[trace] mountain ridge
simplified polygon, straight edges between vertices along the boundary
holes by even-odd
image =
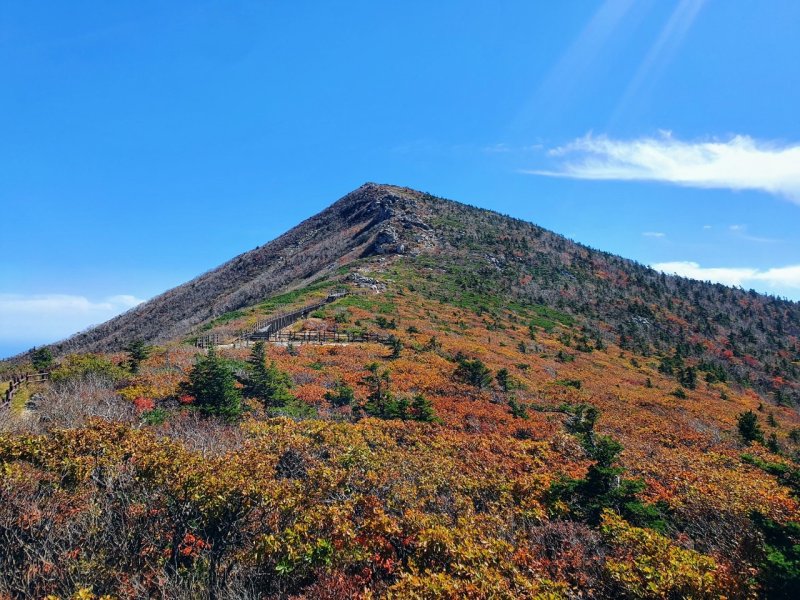
[[[166,341],[187,333],[196,325],[231,310],[235,310],[275,292],[293,282],[311,279],[331,268],[331,260],[338,261],[351,254],[367,254],[371,251],[380,252],[392,241],[386,229],[380,231],[380,225],[393,215],[390,205],[400,198],[396,193],[407,194],[408,188],[366,183],[322,211],[310,217],[268,243],[241,254],[185,283],[175,287],[108,321],[53,345],[58,352],[93,351],[120,349],[127,339],[136,338],[155,343]],[[350,240],[333,239],[330,235],[336,225],[347,224],[347,230],[357,229]],[[325,242],[329,248],[319,248]],[[282,263],[277,269],[274,262]]]
[[[707,368],[727,368],[737,380],[765,392],[775,392],[773,380],[778,373],[795,383],[800,378],[798,337],[800,333],[800,304],[716,284],[703,283],[658,272],[637,262],[579,244],[529,222],[400,186],[366,183],[270,242],[245,253],[105,323],[54,345],[57,353],[119,350],[133,338],[156,344],[184,338],[222,316],[252,306],[280,292],[297,289],[365,261],[397,260],[413,262],[413,268],[434,269],[457,290],[440,293],[445,302],[466,294],[503,296],[499,301],[534,303],[562,310],[580,319],[589,337],[602,338],[643,355],[676,353],[699,358]],[[790,396],[800,401],[800,385],[787,390]]]

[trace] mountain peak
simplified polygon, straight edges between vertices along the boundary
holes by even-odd
[[[164,342],[187,334],[200,323],[260,301],[287,287],[309,282],[329,274],[338,268],[355,260],[375,255],[414,254],[436,246],[428,221],[430,214],[422,208],[420,201],[426,194],[404,187],[368,182],[343,197],[320,213],[306,220],[271,242],[256,248],[101,325],[79,334],[55,346],[58,351],[118,350],[130,339]]]
[[[487,306],[533,305],[555,309],[584,324],[584,335],[604,336],[644,355],[670,351],[675,340],[688,347],[701,347],[697,340],[710,339],[699,357],[708,364],[745,355],[747,360],[736,364],[740,378],[757,389],[769,389],[772,372],[786,371],[784,363],[796,355],[786,336],[800,337],[800,305],[737,290],[670,277],[624,259],[587,248],[537,226],[493,212],[442,199],[406,187],[368,182],[267,244],[250,251],[99,326],[55,346],[58,352],[118,350],[135,338],[154,343],[179,340],[212,327],[220,316],[255,307],[279,293],[305,288],[324,279],[343,284],[348,271],[360,269],[381,273],[396,267],[418,274],[428,297],[485,312]],[[761,322],[774,324],[771,329],[751,326]],[[789,353],[775,360],[778,351]]]

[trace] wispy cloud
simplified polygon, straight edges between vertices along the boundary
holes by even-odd
[[[654,269],[670,274],[675,274],[698,280],[716,282],[731,286],[752,287],[765,287],[775,289],[800,289],[800,265],[793,265],[763,270],[752,268],[722,268],[702,267],[699,263],[688,261],[658,263],[651,265]]]
[[[662,232],[651,231],[647,231],[642,233],[643,237],[656,238],[665,238],[666,234]]]
[[[550,176],[597,180],[649,181],[670,183],[690,187],[741,190],[756,190],[780,196],[800,204],[800,144],[788,145],[754,140],[750,136],[738,135],[724,141],[709,141],[687,142],[676,139],[667,131],[658,136],[629,140],[616,140],[603,136],[588,135],[563,146],[550,150],[549,155],[561,162],[555,170],[532,170],[525,173]],[[572,162],[567,157],[577,157]]]
[[[97,300],[92,300],[83,296],[62,294],[23,295],[18,294],[0,294],[0,342],[20,342],[29,340],[38,343],[51,342],[66,337],[91,325],[103,322],[143,302],[143,300],[131,295],[117,295]]]
[[[729,230],[732,235],[739,239],[752,242],[772,244],[781,242],[782,240],[775,238],[753,235],[748,232],[748,226],[740,224],[729,225]]]

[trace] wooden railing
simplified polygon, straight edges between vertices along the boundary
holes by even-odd
[[[268,339],[268,334],[275,334],[299,320],[305,318],[314,311],[348,294],[348,290],[337,290],[332,292],[323,300],[295,310],[275,315],[267,319],[258,321],[248,328],[237,331],[233,343],[259,339]],[[220,333],[212,333],[198,338],[195,344],[197,347],[206,348],[223,343]]]
[[[46,381],[50,379],[50,372],[40,372],[36,373],[28,373],[21,375],[15,375],[7,383],[8,387],[0,401],[0,406],[5,406],[11,403],[19,387],[24,383],[34,383]]]
[[[303,331],[297,332],[288,332],[277,330],[279,331],[258,333],[252,334],[249,339],[253,341],[265,341],[277,343],[289,343],[308,344],[339,343],[365,342],[388,343],[388,337],[372,333],[357,334],[350,332],[340,332],[336,330]]]

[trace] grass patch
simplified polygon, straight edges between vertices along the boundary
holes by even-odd
[[[549,307],[542,305],[535,305],[530,309],[533,313],[530,318],[530,324],[551,333],[558,324],[568,327],[575,325],[575,320],[572,316]]]
[[[393,302],[388,301],[384,298],[376,298],[367,296],[355,295],[350,295],[337,300],[334,304],[340,308],[359,308],[370,312],[382,314],[391,314],[396,312],[396,306]]]
[[[210,322],[208,326],[211,327],[224,324],[233,320],[241,318],[247,315],[243,310],[235,310],[224,314],[216,318]]]
[[[10,405],[10,410],[12,414],[18,415],[24,410],[25,406],[33,394],[41,389],[40,385],[23,384],[18,387]]]
[[[329,288],[335,285],[335,282],[329,281],[321,281],[307,286],[301,289],[274,296],[257,305],[257,308],[262,311],[273,311],[278,308],[298,302],[315,292]]]
[[[571,387],[577,389],[581,389],[582,385],[582,381],[575,379],[562,379],[556,381],[555,384],[566,387]]]

